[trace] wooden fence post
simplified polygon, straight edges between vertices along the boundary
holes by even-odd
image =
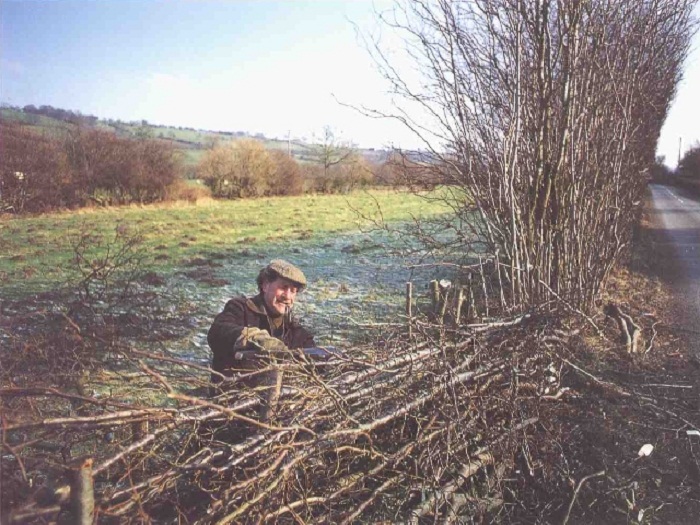
[[[482,261],[481,257],[479,257],[479,265],[480,273],[482,284],[482,288],[484,304],[484,310],[485,308],[484,316],[487,317],[489,316],[489,306],[488,293],[485,273],[484,272],[484,264]]]
[[[431,280],[430,283],[430,292],[432,313],[436,316],[438,312],[440,301],[439,284],[437,280]]]
[[[73,515],[74,523],[78,525],[92,525],[94,520],[94,486],[92,470],[93,462],[92,458],[83,458],[70,465],[69,464],[68,475],[70,486],[70,499],[69,506]]]
[[[412,282],[406,282],[406,301],[405,306],[406,314],[408,321],[408,329],[409,339],[412,338],[412,297],[413,293],[412,290]]]
[[[462,307],[464,300],[464,286],[459,285],[457,289],[455,309],[454,322],[455,327],[459,327]]]
[[[440,287],[440,296],[439,319],[439,323],[442,325],[444,321],[447,310],[451,286],[448,286],[444,288]]]
[[[467,301],[468,299],[467,312],[467,319],[471,320],[472,319],[476,318],[476,309],[474,293],[473,288],[473,276],[471,272],[469,272],[467,278],[468,294]]]
[[[131,424],[132,430],[132,441],[137,441],[143,438],[148,434],[149,430],[149,425],[148,421],[142,421],[140,422],[135,422]]]

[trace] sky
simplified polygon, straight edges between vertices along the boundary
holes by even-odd
[[[255,1],[75,0],[32,1],[0,0],[0,101],[17,106],[44,104],[102,117],[215,130],[260,132],[273,138],[319,136],[327,125],[339,136],[365,147],[379,147],[413,140],[398,124],[370,119],[343,104],[383,107],[388,102],[387,89],[354,27],[376,26],[374,10],[382,8],[383,0]]]
[[[665,164],[672,168],[676,168],[679,158],[679,145],[681,157],[683,153],[695,145],[700,145],[700,32],[698,32],[693,39],[690,52],[685,64],[683,78],[678,87],[676,95],[662,130],[657,149],[657,155],[665,157]],[[694,12],[696,18],[700,20],[700,2]]]
[[[392,97],[356,30],[359,26],[365,34],[377,34],[376,12],[388,8],[391,0],[22,0],[0,0],[0,101],[12,105],[49,105],[106,118],[225,131],[260,132],[269,137],[314,139],[329,125],[338,137],[364,147],[418,147],[419,141],[396,121],[369,119],[347,105],[389,110]],[[657,153],[673,168],[678,157],[679,137],[684,151],[700,139],[700,36],[696,36],[683,80],[662,133]]]

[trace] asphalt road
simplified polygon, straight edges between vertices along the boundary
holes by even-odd
[[[676,308],[678,324],[691,333],[697,333],[698,337],[691,337],[694,355],[700,358],[700,201],[683,189],[659,185],[651,185],[652,206],[652,238],[659,248],[655,251],[660,255],[657,266],[659,275],[671,285],[677,304]]]

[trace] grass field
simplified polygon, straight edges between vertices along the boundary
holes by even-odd
[[[273,245],[302,248],[340,232],[356,233],[363,222],[357,213],[378,218],[379,205],[383,220],[390,222],[405,221],[414,215],[427,217],[445,212],[441,206],[409,194],[386,191],[356,192],[347,196],[322,196],[280,197],[233,201],[207,201],[196,204],[177,204],[83,210],[48,214],[35,217],[18,218],[6,217],[0,221],[0,288],[5,296],[38,292],[59,285],[68,277],[74,255],[72,248],[80,232],[88,232],[112,238],[116,228],[140,233],[144,239],[144,246],[152,256],[149,264],[152,269],[168,273],[195,257],[221,256],[245,249],[256,251]]]
[[[400,245],[391,233],[378,231],[367,233],[372,223],[360,215],[398,224],[414,217],[435,217],[447,212],[440,204],[404,192],[370,191],[347,195],[280,197],[233,201],[208,201],[195,204],[179,204],[82,210],[22,218],[4,217],[0,222],[0,298],[21,299],[38,292],[54,290],[75,277],[74,246],[82,232],[96,236],[94,257],[115,237],[115,231],[141,234],[145,270],[153,271],[167,282],[168,290],[194,305],[193,334],[183,345],[183,353],[202,356],[196,350],[205,346],[206,330],[213,316],[227,299],[235,295],[255,293],[254,276],[270,259],[280,257],[290,260],[303,268],[310,282],[309,288],[300,300],[298,310],[315,328],[334,340],[355,320],[376,319],[388,301],[398,306],[408,272],[403,265],[405,261],[395,248]]]

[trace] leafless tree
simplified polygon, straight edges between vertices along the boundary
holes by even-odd
[[[312,161],[316,163],[322,167],[324,178],[328,178],[331,169],[344,163],[350,161],[355,154],[355,149],[350,145],[337,139],[333,130],[330,126],[325,126],[320,137],[314,137],[314,145],[306,146],[307,152],[306,156]]]

